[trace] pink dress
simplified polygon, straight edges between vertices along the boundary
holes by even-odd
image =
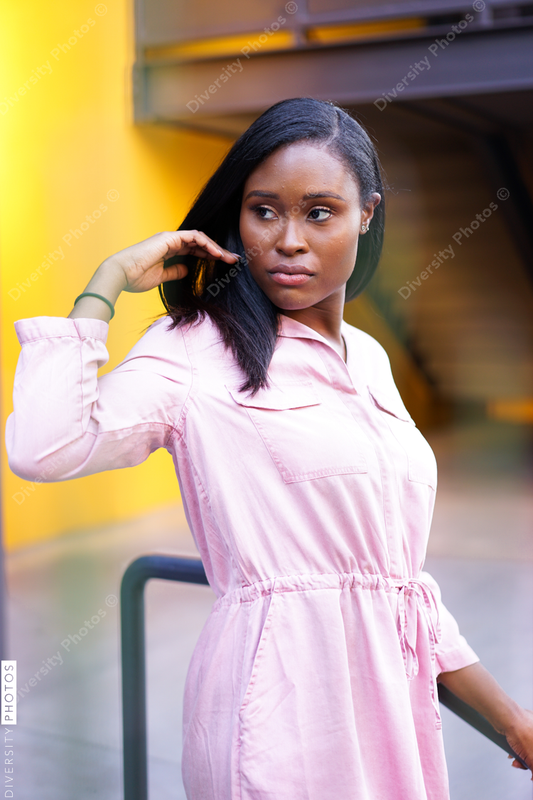
[[[161,446],[173,456],[187,518],[217,599],[197,644],[187,678],[184,709],[183,777],[188,800],[447,800],[449,796],[435,676],[478,661],[440,599],[439,587],[423,567],[435,496],[436,466],[432,451],[412,421],[396,389],[385,352],[374,339],[343,321],[348,358],[347,365],[320,334],[283,314],[282,329],[269,371],[271,386],[252,397],[237,390],[244,379],[211,320],[169,332],[166,316],[154,323],[119,366],[98,380],[97,369],[107,362],[107,324],[99,320],[44,317],[19,321],[15,326],[22,348],[15,381],[14,412],[7,421],[7,447],[11,469],[23,479],[57,481],[139,464]]]

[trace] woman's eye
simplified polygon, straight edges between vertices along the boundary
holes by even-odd
[[[256,214],[262,219],[269,220],[275,218],[275,213],[273,210],[263,206],[258,206],[253,209]]]
[[[313,220],[318,221],[324,221],[330,217],[331,213],[330,209],[324,208],[313,208],[309,213],[309,215]],[[320,215],[328,215],[326,216],[318,216]]]

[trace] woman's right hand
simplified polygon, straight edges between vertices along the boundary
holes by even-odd
[[[229,263],[235,263],[239,256],[221,248],[205,234],[196,230],[158,233],[107,258],[98,268],[85,290],[107,298],[113,306],[122,291],[133,292],[143,292],[152,289],[165,282],[183,278],[187,273],[187,267],[182,264],[175,264],[165,267],[165,262],[175,256],[192,254],[201,258],[223,260]],[[111,315],[110,308],[100,298],[86,296],[77,301],[68,318],[93,318],[109,322]]]
[[[201,231],[193,230],[187,231],[175,231],[158,233],[109,257],[103,264],[122,270],[124,278],[123,291],[134,292],[143,292],[152,289],[165,282],[183,278],[187,273],[187,267],[182,264],[176,264],[165,267],[165,261],[179,255],[193,255],[200,258],[224,260],[229,263],[235,263],[239,256],[218,246],[214,241]]]

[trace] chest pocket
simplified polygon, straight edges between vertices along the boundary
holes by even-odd
[[[384,416],[391,431],[406,453],[408,464],[408,476],[410,481],[426,484],[436,490],[437,482],[437,468],[435,456],[430,446],[418,429],[405,407],[399,395],[395,397],[372,387],[367,387],[374,403],[381,411],[386,412]]]
[[[254,397],[248,396],[231,387],[226,387],[234,401],[246,410],[285,483],[289,483],[345,474],[367,473],[368,469],[365,454],[365,440],[357,425],[341,403],[334,407],[322,403],[311,383],[301,382],[297,384],[285,384],[258,391]]]

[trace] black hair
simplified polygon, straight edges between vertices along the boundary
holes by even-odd
[[[375,191],[383,197],[375,210],[368,233],[359,238],[358,251],[354,269],[346,285],[346,301],[353,299],[363,291],[374,274],[381,254],[384,225],[384,194],[379,162],[373,143],[364,129],[346,112],[333,103],[309,98],[295,98],[282,101],[269,108],[240,136],[199,194],[178,230],[200,230],[223,247],[242,256],[235,266],[220,260],[210,261],[193,256],[173,257],[166,264],[181,262],[187,265],[189,273],[182,279],[159,285],[161,298],[172,321],[171,328],[201,320],[206,312],[218,327],[226,347],[230,348],[247,379],[239,390],[254,392],[268,385],[267,373],[275,347],[279,328],[279,311],[254,280],[246,264],[246,256],[239,232],[239,223],[243,188],[250,174],[278,148],[300,141],[322,143],[347,166],[357,181],[362,206],[367,203]],[[238,273],[229,279],[229,271],[233,268]]]

